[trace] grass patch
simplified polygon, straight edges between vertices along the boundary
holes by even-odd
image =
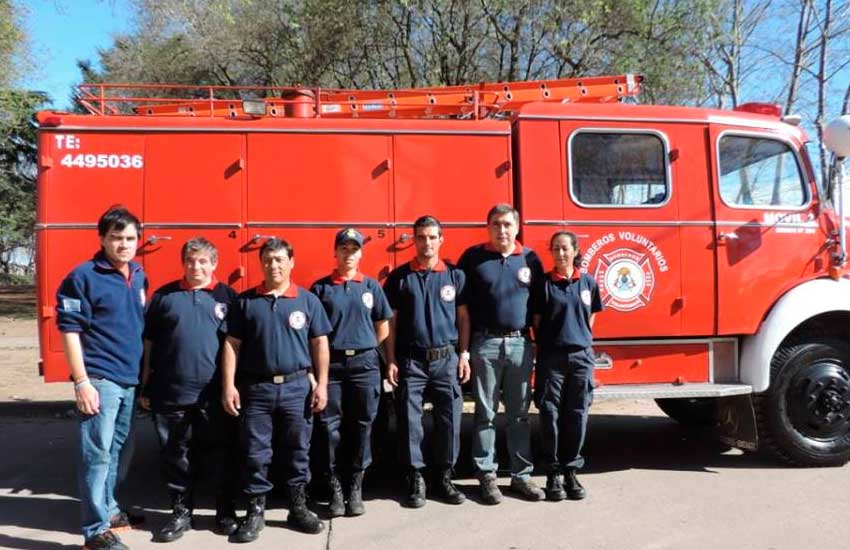
[[[36,304],[35,289],[34,285],[17,285],[15,286],[0,286],[0,317],[10,317],[14,319],[36,319]]]

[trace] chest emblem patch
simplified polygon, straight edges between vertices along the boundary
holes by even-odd
[[[451,302],[455,300],[456,294],[456,288],[452,285],[444,285],[440,290],[440,295],[442,300],[446,302]]]
[[[582,303],[587,306],[591,305],[591,291],[586,289],[581,291],[580,295]]]
[[[214,312],[217,319],[222,320],[226,317],[228,309],[227,303],[220,303],[216,302],[214,309]]]
[[[143,308],[146,304],[146,295],[144,289],[140,289],[139,292],[141,306],[142,304]]]
[[[288,319],[290,327],[296,330],[299,330],[305,327],[306,322],[306,318],[305,314],[301,311],[296,310],[290,314]]]
[[[519,281],[525,284],[529,284],[531,280],[531,272],[529,267],[523,267],[518,270],[517,275]]]
[[[365,292],[362,296],[362,301],[366,308],[371,309],[373,308],[374,302],[374,298],[372,293],[370,292]]]

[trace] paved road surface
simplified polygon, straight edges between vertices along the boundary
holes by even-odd
[[[432,501],[422,510],[406,510],[398,504],[398,485],[391,472],[367,478],[367,514],[359,519],[334,519],[323,534],[309,537],[286,529],[284,500],[274,497],[268,525],[258,542],[247,547],[307,550],[434,549],[494,550],[533,549],[648,549],[842,549],[850,546],[850,468],[816,469],[790,469],[718,444],[708,433],[684,430],[643,403],[634,403],[635,416],[623,416],[623,408],[599,408],[591,419],[589,466],[582,478],[591,496],[584,502],[528,503],[508,497],[499,507],[486,507],[477,502],[467,459],[460,469],[471,500],[457,508]],[[3,452],[0,456],[0,547],[25,550],[79,548],[78,506],[75,500],[73,457],[76,433],[74,419],[45,416],[24,417],[0,415]],[[149,419],[140,419],[133,469],[123,492],[124,500],[146,510],[148,528],[123,535],[133,549],[164,548],[152,542],[150,531],[166,519],[167,498],[159,481],[156,451]],[[209,550],[234,547],[210,531],[213,518],[208,490],[199,499],[197,528],[168,548],[203,548]],[[470,418],[465,418],[464,453],[468,452]]]

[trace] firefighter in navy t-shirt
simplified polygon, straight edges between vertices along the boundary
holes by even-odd
[[[215,462],[218,470],[218,489],[216,505],[216,531],[225,535],[231,535],[236,529],[235,506],[238,456],[236,452],[237,421],[222,410],[220,399],[220,375],[217,368],[223,329],[228,308],[236,296],[236,292],[225,284],[217,281],[214,274],[218,259],[218,252],[214,244],[200,236],[185,242],[181,251],[184,277],[167,284],[153,294],[146,316],[142,406],[152,410],[156,432],[160,441],[165,477],[172,501],[172,516],[156,535],[159,541],[168,542],[178,539],[191,527],[195,479],[202,456],[210,449],[222,451]]]
[[[451,504],[461,504],[466,497],[452,482],[453,468],[458,458],[462,407],[461,383],[468,381],[470,376],[469,355],[467,351],[469,324],[467,309],[462,300],[465,277],[462,271],[442,261],[439,252],[443,239],[439,221],[431,216],[423,216],[416,220],[414,227],[416,258],[392,272],[385,282],[384,288],[393,311],[386,347],[389,382],[397,388],[398,422],[401,463],[408,468],[408,491],[403,505],[416,508],[425,506],[426,488],[421,472],[425,465],[423,454],[423,408],[426,392],[433,405],[434,423],[432,453],[435,469],[434,493],[442,500]]]
[[[290,277],[294,264],[294,252],[289,242],[271,237],[259,250],[264,277],[263,283],[241,294],[230,309],[227,320],[227,335],[222,354],[223,406],[230,415],[243,417],[240,429],[240,444],[243,454],[243,489],[249,499],[247,516],[230,539],[235,542],[249,542],[257,539],[264,524],[265,496],[273,487],[267,471],[274,455],[282,456],[289,493],[289,513],[287,519],[288,527],[307,533],[320,533],[325,525],[307,507],[306,485],[310,482],[309,453],[313,414],[324,409],[327,400],[328,338],[331,327],[323,307],[315,295],[295,285]]]
[[[597,283],[592,277],[579,271],[578,265],[580,257],[576,234],[559,230],[550,239],[550,248],[555,268],[534,286],[534,325],[538,348],[538,361],[536,381],[536,402],[539,409],[543,457],[547,472],[546,497],[550,500],[557,501],[565,499],[578,500],[585,498],[586,492],[576,477],[576,470],[585,465],[581,450],[585,439],[588,411],[592,401],[594,366],[591,331],[596,313],[603,310]]]
[[[366,511],[362,501],[362,483],[364,471],[371,463],[371,428],[377,413],[381,387],[379,356],[376,348],[387,336],[392,312],[382,289],[377,281],[358,272],[364,241],[363,235],[354,228],[344,228],[335,235],[334,252],[337,263],[336,269],[329,275],[315,282],[310,289],[321,300],[333,328],[329,337],[330,359],[327,407],[317,416],[319,443],[313,450],[314,455],[320,452],[320,463],[325,471],[331,495],[329,513],[330,517],[362,515]],[[346,503],[340,479],[341,475],[347,477],[348,498]]]

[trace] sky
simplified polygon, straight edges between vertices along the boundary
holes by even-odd
[[[29,36],[34,66],[32,73],[22,81],[25,88],[47,92],[53,101],[52,107],[56,109],[69,109],[71,88],[80,78],[76,63],[80,58],[96,61],[98,48],[108,48],[112,43],[112,36],[130,30],[130,8],[128,0],[30,0],[17,3],[26,7],[24,25]]]

